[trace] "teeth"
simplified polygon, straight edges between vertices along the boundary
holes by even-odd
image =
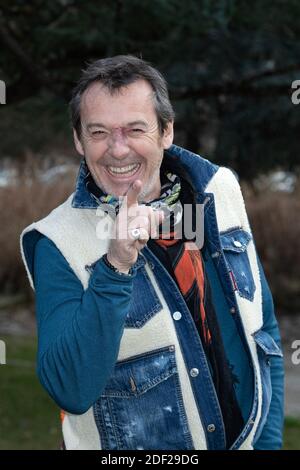
[[[111,173],[122,174],[128,173],[134,171],[132,170],[136,170],[139,165],[140,167],[140,164],[133,164],[123,167],[115,167],[109,166],[108,168]]]

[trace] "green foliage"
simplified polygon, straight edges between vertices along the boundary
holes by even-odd
[[[219,163],[232,166],[243,178],[251,179],[262,171],[267,171],[275,166],[295,170],[300,164],[296,135],[300,122],[299,106],[293,105],[290,98],[292,81],[300,77],[299,53],[300,49],[300,3],[296,0],[217,0],[143,0],[123,0],[95,2],[91,0],[55,0],[51,2],[14,0],[10,2],[0,0],[0,78],[7,82],[7,105],[0,108],[0,132],[6,136],[0,147],[0,153],[22,154],[24,147],[40,148],[53,142],[57,126],[63,134],[68,132],[68,116],[64,111],[72,88],[86,63],[101,57],[131,53],[150,61],[162,71],[169,82],[171,95],[177,114],[177,142],[210,157]],[[43,114],[49,122],[47,133],[36,139],[36,132],[31,133],[27,130],[31,124],[35,128],[35,114],[30,112],[30,99],[34,108],[37,99],[45,109]],[[10,115],[20,114],[19,105],[25,100],[28,104],[28,124],[18,128],[18,142],[15,144],[14,133],[5,127],[5,121],[10,121]],[[56,113],[48,112],[49,94],[61,104]]]

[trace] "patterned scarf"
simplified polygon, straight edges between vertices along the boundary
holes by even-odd
[[[181,187],[180,180],[177,176],[169,172],[165,172],[162,176],[161,187],[161,192],[160,196],[152,201],[143,203],[146,205],[150,205],[156,210],[160,209],[160,210],[164,211],[165,220],[171,219],[173,224],[175,220],[180,221],[182,214],[182,208],[179,197]],[[97,201],[99,205],[104,204],[106,208],[111,208],[111,212],[113,215],[117,215],[122,203],[123,197],[116,197],[112,195],[106,194],[96,185],[89,171],[88,170],[85,179],[85,184],[87,189],[90,193]]]

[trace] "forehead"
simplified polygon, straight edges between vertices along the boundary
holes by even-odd
[[[153,102],[153,91],[150,84],[143,80],[139,80],[129,85],[123,87],[111,94],[107,88],[100,83],[93,83],[83,94],[81,101],[81,120],[87,122],[103,122],[107,125],[125,124],[131,120],[145,119],[150,120],[156,117]]]

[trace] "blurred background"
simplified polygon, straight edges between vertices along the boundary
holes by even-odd
[[[19,234],[26,225],[44,216],[67,197],[73,190],[79,159],[73,147],[68,108],[71,90],[88,62],[111,55],[132,53],[149,61],[163,73],[169,83],[170,95],[176,111],[175,143],[200,154],[212,161],[233,168],[239,176],[256,242],[273,294],[282,334],[287,375],[286,392],[285,449],[300,449],[300,366],[292,362],[292,343],[300,338],[300,168],[299,145],[300,110],[293,82],[300,79],[300,0],[130,0],[102,1],[60,0],[44,1],[0,0],[0,80],[6,84],[6,104],[0,104],[0,339],[6,344],[6,364],[0,365],[0,449],[58,449],[61,439],[58,409],[42,389],[35,375],[36,336],[35,331],[34,301],[19,254]]]

